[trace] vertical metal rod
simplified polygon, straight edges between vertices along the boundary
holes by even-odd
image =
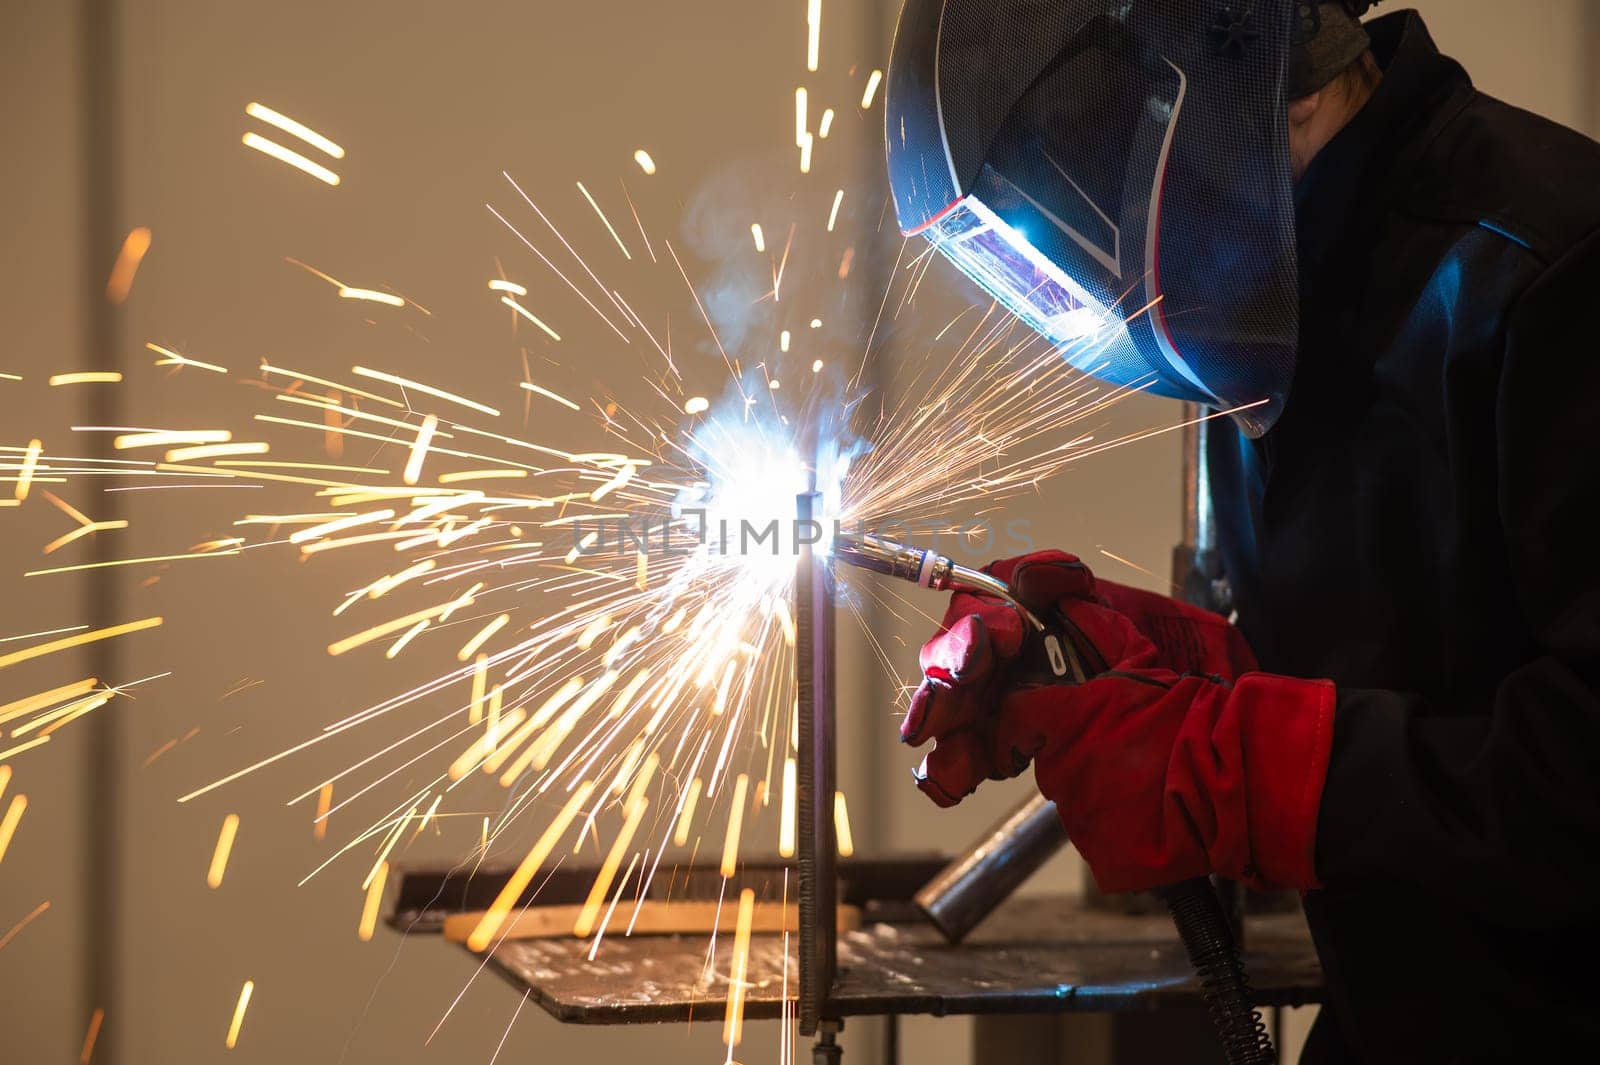
[[[1195,605],[1208,609],[1225,609],[1216,592],[1217,580],[1222,577],[1215,518],[1209,480],[1209,423],[1198,423],[1205,409],[1196,404],[1185,404],[1184,411],[1186,426],[1183,432],[1183,539],[1175,554],[1173,579],[1184,591],[1184,598]],[[1215,883],[1220,903],[1239,949],[1244,948],[1244,891],[1238,882],[1218,877]]]
[[[81,93],[83,269],[80,298],[84,301],[85,343],[82,365],[97,370],[121,370],[121,312],[106,298],[106,281],[122,238],[119,128],[120,76],[119,3],[115,0],[82,0],[78,3]],[[110,714],[87,721],[85,822],[82,834],[85,913],[80,974],[81,1016],[87,1019],[97,1007],[117,1018],[123,949],[120,909],[123,902],[120,840],[123,828],[119,811],[126,806],[122,714]],[[118,622],[118,577],[106,569],[87,580],[85,620],[94,628]],[[125,389],[86,389],[88,422],[99,425],[124,424],[120,411]],[[101,641],[86,651],[91,673],[102,678],[117,677],[120,655],[115,641]],[[115,1065],[122,1041],[113,1033],[100,1041],[97,1062]],[[122,513],[118,496],[108,495],[96,502],[97,513],[113,519]],[[110,457],[110,434],[91,434],[91,455]],[[111,541],[99,537],[89,548],[93,561],[111,558]]]
[[[834,625],[832,570],[827,558],[802,541],[796,570],[795,597],[798,738],[797,765],[797,849],[799,873],[799,1028],[803,1037],[815,1034],[828,1012],[836,965],[836,848],[833,819],[835,780],[834,751]],[[821,511],[821,498],[815,492],[797,496],[797,528],[805,528]]]

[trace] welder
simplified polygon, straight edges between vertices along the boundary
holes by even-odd
[[[1030,766],[1104,891],[1142,891],[1211,873],[1302,895],[1328,991],[1303,1062],[1591,1060],[1600,1042],[1600,582],[1591,526],[1600,510],[1600,145],[1479,92],[1412,11],[1364,22],[1361,0],[907,0],[895,38],[886,128],[890,180],[902,231],[922,236],[1087,374],[1232,413],[1207,423],[1208,472],[1236,628],[1191,606],[1098,580],[1073,554],[1046,552],[989,566],[1024,603],[1058,612],[1097,676],[1080,685],[1028,685],[1007,680],[1027,632],[1016,608],[1002,599],[960,592],[921,658],[924,677],[901,727],[908,745],[934,743],[914,776],[941,807]]]

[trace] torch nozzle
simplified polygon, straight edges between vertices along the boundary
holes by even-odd
[[[1042,631],[1045,626],[1015,595],[1005,583],[983,572],[956,564],[949,558],[934,552],[865,533],[841,533],[834,538],[833,555],[841,562],[936,590],[963,590],[995,596],[1013,604],[1031,624]]]

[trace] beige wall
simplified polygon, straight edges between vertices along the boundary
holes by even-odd
[[[481,209],[507,167],[583,225],[571,181],[609,188],[623,174],[652,218],[675,221],[704,171],[741,176],[718,197],[762,199],[791,179],[784,143],[803,36],[803,0],[698,0],[690,5],[288,3],[260,9],[173,0],[127,2],[120,17],[121,226],[150,225],[156,242],[127,309],[121,356],[145,372],[147,339],[243,368],[265,355],[335,370],[366,357],[425,378],[443,362],[462,391],[501,395],[522,373],[503,320],[480,311],[497,255],[514,277],[536,267]],[[34,804],[0,872],[0,932],[47,896],[53,909],[0,954],[0,1025],[7,1061],[72,1060],[93,1006],[110,1009],[98,1062],[214,1061],[240,980],[253,977],[260,987],[235,1060],[488,1061],[517,1003],[497,979],[479,979],[431,1047],[421,1041],[473,969],[462,952],[383,934],[365,946],[352,935],[360,895],[345,876],[293,886],[325,852],[310,839],[304,807],[284,811],[281,800],[350,756],[321,752],[185,807],[174,796],[251,756],[292,742],[406,677],[405,668],[336,666],[319,650],[333,631],[320,604],[357,574],[339,562],[318,569],[259,562],[219,570],[205,580],[174,573],[149,590],[120,582],[129,609],[166,613],[170,625],[139,649],[139,662],[181,671],[112,724],[126,770],[102,809],[89,810],[83,742],[72,732],[16,770]],[[0,36],[6,237],[0,307],[9,334],[0,370],[38,375],[84,356],[85,283],[77,8],[40,0],[6,5]],[[1441,45],[1464,59],[1486,89],[1562,120],[1600,128],[1595,7],[1584,0],[1546,0],[1536,18],[1509,19],[1492,0],[1422,0]],[[912,756],[887,731],[895,681],[874,669],[846,622],[843,763],[861,840],[902,851],[939,847],[974,834],[1027,786],[995,787],[953,813],[935,813],[908,784]],[[1159,437],[1083,464],[1013,510],[1033,521],[1036,536],[1095,557],[1102,548],[1161,572],[1178,532],[1176,440]],[[888,16],[830,2],[821,84],[843,101],[831,166],[863,195],[845,224],[871,230],[881,189],[874,122],[855,120],[843,64],[883,62]],[[502,1060],[705,1060],[719,1050],[711,1027],[619,1030],[567,1029],[528,1009],[509,1036]],[[350,147],[344,187],[330,191],[238,146],[246,101],[258,98],[321,127]],[[126,390],[131,417],[150,422],[246,418],[256,397],[143,373]],[[172,493],[133,493],[127,553],[183,550],[198,524],[229,531],[199,500]],[[436,312],[419,336],[386,320],[373,327],[282,258],[296,256],[355,283],[391,284]],[[11,565],[0,578],[0,636],[74,623],[87,586],[17,582]],[[84,960],[92,889],[109,893],[122,923],[111,1002],[92,1001]],[[968,1062],[967,1021],[916,1019],[903,1028],[905,1061]],[[10,406],[0,380],[0,444],[85,417],[64,394],[48,408]],[[637,373],[635,355],[599,343],[561,372],[579,392]],[[963,294],[934,277],[911,320],[891,336],[892,369],[910,364],[920,327]],[[85,886],[89,816],[119,825],[124,843],[111,881]],[[37,544],[61,531],[46,510],[0,514],[7,555],[36,557]],[[214,893],[202,881],[219,818],[232,809],[246,818],[228,881]],[[1137,399],[1108,414],[1099,436],[1170,423],[1177,412],[1159,400]],[[908,681],[924,627],[872,617]],[[627,162],[635,145],[650,146],[664,171],[653,185]],[[821,349],[840,358],[858,350],[866,314]],[[198,724],[196,740],[144,770],[146,753]],[[1032,890],[1075,886],[1076,861],[1067,855]],[[872,1025],[851,1024],[852,1061],[872,1060]],[[746,1060],[761,1060],[775,1029],[759,1025]],[[246,676],[269,682],[224,700],[221,695]],[[1103,561],[1106,575],[1146,584],[1137,572]],[[460,838],[436,844],[439,856],[459,854]],[[551,313],[583,313],[556,294]]]

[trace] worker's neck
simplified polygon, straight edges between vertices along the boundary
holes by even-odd
[[[1353,120],[1373,97],[1384,75],[1369,51],[1347,71],[1321,90],[1291,102],[1288,114],[1291,160],[1294,179],[1299,181],[1319,153]]]

